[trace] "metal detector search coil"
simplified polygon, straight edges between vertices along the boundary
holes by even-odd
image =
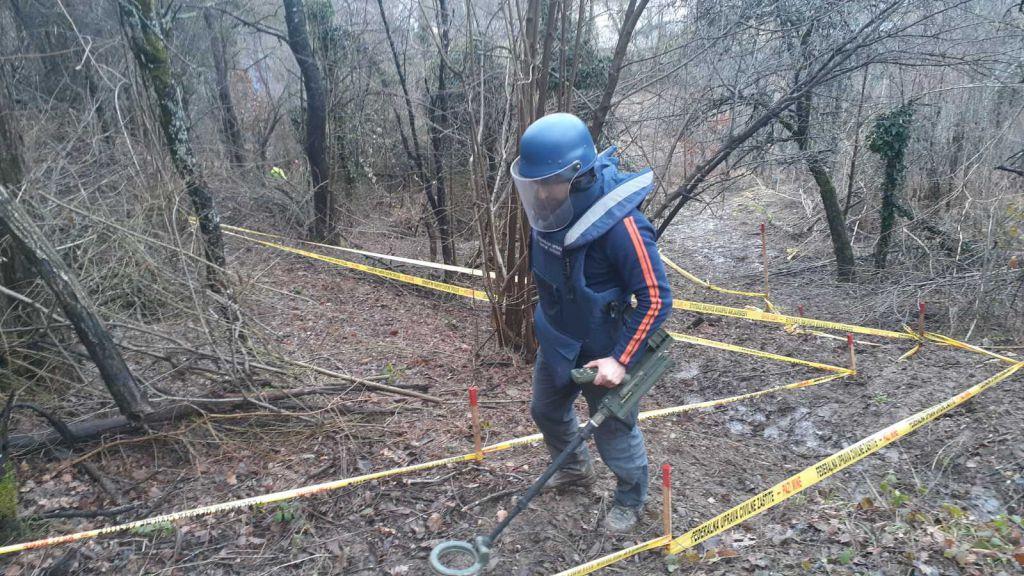
[[[474,543],[456,540],[443,542],[435,547],[431,552],[429,560],[432,569],[438,574],[445,576],[474,576],[486,567],[490,560],[490,540],[486,537],[481,536],[476,538]],[[444,558],[454,555],[464,556],[473,560],[473,564],[465,568],[453,568],[444,564]]]

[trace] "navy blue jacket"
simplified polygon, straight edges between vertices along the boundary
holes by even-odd
[[[655,241],[654,228],[637,208],[652,188],[653,176],[649,170],[634,174],[618,172],[618,161],[603,153],[596,164],[597,177],[591,188],[572,194],[575,216],[571,224],[561,231],[544,233],[534,231],[532,237],[531,264],[538,290],[540,303],[535,312],[536,332],[542,356],[558,370],[568,370],[594,359],[611,356],[629,369],[643,356],[649,336],[661,325],[671,312],[672,296]],[[635,296],[636,308],[630,306]]]
[[[648,337],[667,319],[672,309],[672,295],[655,240],[655,229],[643,214],[635,209],[594,242],[586,257],[585,274],[587,283],[596,290],[615,283],[636,298],[636,307],[624,317],[624,329],[619,336],[610,355],[628,367],[641,357]]]

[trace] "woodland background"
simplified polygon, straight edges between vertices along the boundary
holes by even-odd
[[[283,0],[173,1],[161,0],[6,0],[0,10],[0,204],[29,220],[37,231],[29,245],[0,234],[0,391],[54,420],[82,424],[68,433],[83,440],[109,429],[88,427],[116,407],[124,422],[177,417],[183,398],[236,393],[314,373],[363,384],[341,365],[319,366],[283,355],[255,312],[255,294],[275,294],[258,268],[237,266],[220,223],[313,240],[485,269],[491,302],[487,341],[519,361],[532,351],[526,251],[527,228],[507,175],[522,129],[545,113],[568,110],[586,120],[600,148],[616,144],[624,169],[654,168],[657,188],[644,207],[659,231],[685,231],[696,217],[714,216],[738,195],[787,200],[786,219],[768,225],[785,226],[792,242],[774,274],[814,271],[815,283],[859,286],[878,297],[860,302],[853,321],[888,322],[907,313],[906,301],[928,299],[930,323],[964,339],[1011,339],[1024,328],[1024,3],[1002,0]],[[99,320],[108,340],[85,346],[76,321],[33,260],[66,263],[69,293]],[[115,373],[97,373],[95,349],[114,356]],[[22,448],[39,446],[41,433],[11,439]],[[202,412],[215,408],[193,400],[184,404]],[[741,281],[759,278],[756,266]],[[28,415],[16,427],[30,430]]]

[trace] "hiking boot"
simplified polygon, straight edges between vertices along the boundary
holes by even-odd
[[[614,504],[605,517],[603,523],[604,528],[607,532],[614,533],[625,533],[630,532],[635,528],[639,521],[641,514],[640,509],[623,506],[618,504]]]
[[[589,488],[596,483],[597,478],[592,461],[587,461],[584,465],[582,469],[573,469],[561,468],[549,479],[542,489],[542,491],[548,491],[571,487]]]

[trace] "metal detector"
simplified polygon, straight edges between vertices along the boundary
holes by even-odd
[[[671,338],[666,331],[658,329],[648,340],[648,351],[637,365],[625,377],[620,385],[606,393],[596,412],[573,439],[523,495],[505,518],[486,536],[477,536],[472,543],[465,541],[446,541],[434,547],[428,560],[434,572],[443,576],[474,576],[489,565],[492,547],[501,534],[518,515],[523,512],[548,481],[577,449],[592,436],[598,427],[610,416],[633,424],[633,412],[640,400],[654,385],[673,363],[665,353]],[[578,384],[592,384],[596,376],[596,370],[581,368],[570,371],[573,381]],[[469,565],[462,568],[454,567],[455,562]]]

